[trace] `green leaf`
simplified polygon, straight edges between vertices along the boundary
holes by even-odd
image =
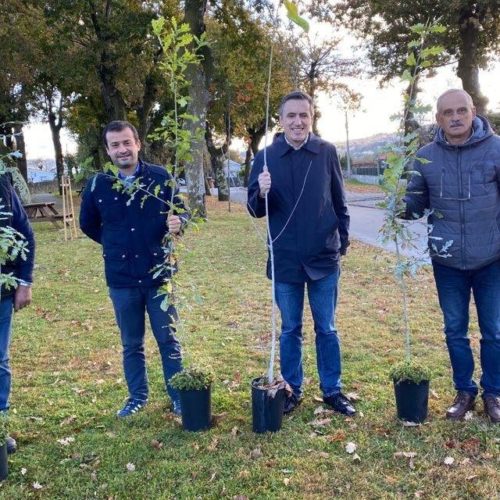
[[[406,61],[406,65],[409,66],[415,66],[416,64],[416,60],[415,56],[413,52],[411,52],[408,56]]]
[[[287,17],[293,22],[302,28],[306,33],[309,32],[309,24],[304,18],[300,17],[298,13],[298,9],[297,5],[293,2],[289,0],[284,0],[284,4],[287,10]]]

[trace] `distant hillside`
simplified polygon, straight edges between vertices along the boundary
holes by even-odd
[[[381,150],[388,145],[395,142],[397,135],[395,134],[377,134],[366,138],[356,139],[349,142],[350,151],[351,157],[377,157]],[[337,143],[336,145],[340,155],[345,155],[346,146],[345,142],[341,143]]]

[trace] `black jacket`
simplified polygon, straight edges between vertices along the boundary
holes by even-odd
[[[162,245],[164,236],[168,232],[167,223],[167,214],[172,192],[174,188],[174,205],[185,211],[184,204],[179,197],[177,187],[172,188],[172,178],[165,168],[140,161],[138,179],[150,193],[156,193],[162,201],[150,196],[143,200],[144,193],[138,193],[132,200],[129,195],[112,188],[118,179],[111,175],[101,173],[90,179],[83,193],[80,214],[80,227],[85,234],[102,245],[106,279],[108,286],[117,288],[124,287],[144,287],[159,286],[169,276],[164,275],[154,276],[153,267],[165,261],[165,250]],[[184,219],[189,218],[186,211],[179,216]]]
[[[297,151],[287,143],[283,134],[279,134],[267,149],[267,164],[271,177],[271,189],[268,195],[270,228],[273,240],[275,259],[275,276],[277,282],[304,282],[309,278],[315,280],[323,278],[337,269],[340,254],[345,254],[348,244],[349,215],[346,202],[342,175],[335,146],[312,134],[304,146]],[[248,210],[253,217],[261,217],[265,216],[265,200],[259,196],[258,176],[263,170],[264,152],[260,151],[255,158],[249,181],[248,196]],[[270,264],[268,260],[267,274],[270,278]]]

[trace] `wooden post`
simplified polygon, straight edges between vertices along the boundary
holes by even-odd
[[[71,181],[69,175],[63,175],[61,181],[62,192],[63,210],[63,215],[64,237],[66,242],[69,234],[69,239],[77,239],[77,231],[75,219],[74,214],[74,208],[71,185]]]

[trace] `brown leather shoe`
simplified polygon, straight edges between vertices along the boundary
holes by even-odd
[[[458,391],[453,403],[447,410],[446,414],[446,418],[452,420],[462,420],[465,416],[467,412],[474,409],[475,403],[475,395],[472,393],[464,391]]]
[[[493,423],[500,423],[500,397],[488,396],[483,397],[484,409],[485,412]]]

